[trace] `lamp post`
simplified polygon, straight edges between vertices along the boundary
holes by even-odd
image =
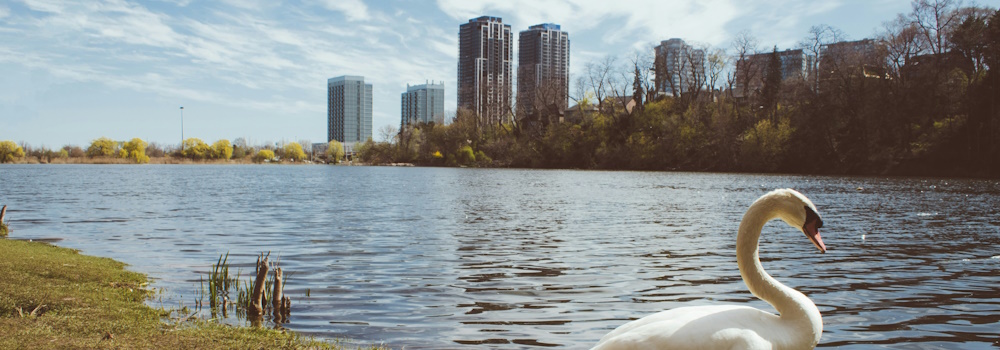
[[[181,116],[181,140],[182,152],[184,149],[184,123],[184,117],[183,119],[184,111],[184,107],[182,106],[180,106]]]

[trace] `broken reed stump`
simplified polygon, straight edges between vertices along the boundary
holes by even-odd
[[[265,257],[263,253],[261,253],[257,260],[256,273],[257,273],[252,292],[250,302],[250,307],[247,314],[254,316],[260,316],[264,315],[264,306],[262,301],[264,289],[265,280],[268,273],[268,257]]]
[[[0,209],[0,238],[6,238],[9,232],[9,229],[6,224],[4,220],[5,215],[7,207],[7,205],[3,205],[2,209]]]
[[[275,273],[271,298],[272,304],[272,309],[273,315],[275,320],[281,320],[283,313],[283,302],[282,298],[283,282],[283,272],[281,268],[277,266]]]

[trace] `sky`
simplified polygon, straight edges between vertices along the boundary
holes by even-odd
[[[244,137],[252,144],[299,141],[326,142],[327,132],[326,80],[340,75],[360,75],[373,85],[374,137],[378,140],[380,127],[400,125],[400,95],[410,83],[445,82],[447,115],[456,109],[458,27],[472,18],[485,15],[502,17],[515,34],[538,23],[557,23],[570,34],[572,82],[586,64],[611,55],[622,57],[673,37],[729,49],[736,34],[747,29],[766,48],[793,49],[813,25],[826,24],[841,30],[852,40],[870,37],[887,21],[912,9],[909,0],[444,0],[328,0],[306,1],[256,0],[137,0],[6,0],[0,3],[0,139],[54,148],[70,145],[85,147],[99,136],[123,141],[136,137],[163,145],[178,146],[182,134],[209,142]]]

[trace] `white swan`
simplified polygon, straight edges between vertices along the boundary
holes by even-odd
[[[801,293],[780,283],[763,270],[758,257],[758,239],[765,223],[777,218],[802,231],[822,253],[826,248],[819,233],[822,222],[813,203],[803,195],[791,189],[779,189],[766,194],[752,204],[742,219],[737,236],[737,260],[742,277],[752,294],[771,304],[781,316],[746,306],[728,305],[677,308],[661,312],[624,324],[603,337],[593,349],[600,350],[623,349],[812,349],[819,342],[822,331],[822,320],[819,310],[811,300]]]

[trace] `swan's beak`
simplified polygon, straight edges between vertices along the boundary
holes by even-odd
[[[817,221],[813,220],[803,226],[803,231],[813,244],[824,254],[827,250],[823,242],[817,226]]]

